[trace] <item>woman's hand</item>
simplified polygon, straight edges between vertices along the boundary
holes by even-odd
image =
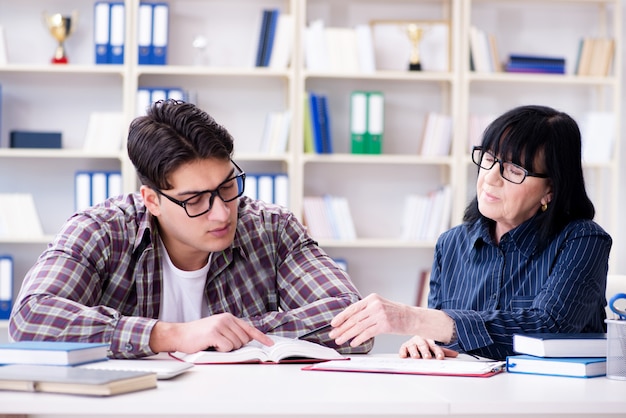
[[[457,357],[459,352],[437,345],[433,339],[426,339],[419,336],[415,336],[410,339],[401,345],[399,352],[400,357],[405,358],[418,358],[429,359],[433,358],[438,359],[443,359],[446,357]]]

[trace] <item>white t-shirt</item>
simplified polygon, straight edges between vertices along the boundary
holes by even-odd
[[[209,315],[208,308],[208,302],[205,295],[204,288],[212,256],[211,252],[207,264],[199,270],[191,271],[184,271],[177,268],[172,262],[162,242],[160,244],[164,254],[162,266],[163,275],[162,290],[162,301],[159,315],[159,319],[168,322],[187,322],[199,319]]]

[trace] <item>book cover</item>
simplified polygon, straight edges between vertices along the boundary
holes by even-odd
[[[48,365],[27,365],[17,364],[0,367],[0,390],[7,390],[37,392],[45,392],[99,396],[108,396],[153,388],[157,388],[157,378],[155,373],[138,371],[116,370],[93,370],[76,367],[63,367]]]
[[[518,353],[531,355],[541,357],[606,357],[607,343],[607,337],[605,333],[532,333],[530,334],[515,334],[513,338],[513,350]]]
[[[320,96],[312,92],[308,92],[309,102],[309,107],[311,122],[311,130],[312,134],[313,150],[315,154],[320,154],[324,153],[324,146],[322,128],[322,122],[320,118],[322,113],[320,101]]]
[[[328,103],[328,99],[326,95],[318,95],[318,115],[321,135],[322,141],[322,153],[329,154],[333,153],[333,144],[331,124],[329,107]]]
[[[534,374],[559,376],[589,378],[593,377],[604,376],[606,373],[606,358],[594,357],[584,357],[586,358],[574,357],[546,358],[527,355],[519,355],[515,356],[507,356],[506,365],[507,372],[512,373]]]
[[[19,342],[13,342],[0,345],[0,364],[25,364],[69,366],[107,359],[108,344],[100,343],[65,342],[53,341],[21,341]]]
[[[393,357],[352,357],[347,361],[328,361],[304,367],[302,370],[371,373],[403,374],[449,376],[482,377],[490,377],[504,370],[505,362],[489,360],[466,360],[455,358],[448,358],[443,360],[431,359],[420,359]]]
[[[8,255],[0,255],[0,319],[4,320],[8,320],[12,309],[13,293],[13,258]]]
[[[269,17],[268,24],[268,28],[267,35],[263,48],[262,67],[268,67],[270,63],[271,57],[273,53],[276,31],[280,11],[276,9],[272,9]]]
[[[254,340],[240,348],[229,352],[220,352],[209,350],[188,354],[177,352],[170,354],[173,358],[198,365],[205,364],[263,363],[311,363],[326,360],[342,360],[346,358],[332,348],[304,340],[273,336],[269,336],[274,342],[273,346],[266,346]]]

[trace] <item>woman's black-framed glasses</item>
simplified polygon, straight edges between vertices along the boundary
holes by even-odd
[[[490,151],[485,151],[479,146],[474,146],[472,150],[472,162],[482,169],[491,170],[498,162],[500,169],[500,173],[503,179],[515,184],[520,184],[528,177],[548,178],[548,175],[540,173],[533,173],[518,165],[511,162],[506,162],[496,157]]]
[[[154,189],[157,193],[163,196],[172,202],[182,207],[190,218],[198,217],[207,213],[211,210],[216,196],[220,198],[225,203],[233,201],[243,195],[245,188],[245,180],[246,174],[233,160],[232,162],[236,169],[237,174],[225,180],[214,190],[206,190],[198,193],[185,200],[178,200],[164,193],[158,189]]]

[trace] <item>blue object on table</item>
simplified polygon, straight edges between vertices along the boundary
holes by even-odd
[[[616,314],[618,315],[619,319],[624,320],[626,320],[626,309],[622,309],[617,306],[616,307],[616,302],[621,299],[626,300],[626,293],[618,293],[611,298],[609,302],[609,306],[612,311]]]

